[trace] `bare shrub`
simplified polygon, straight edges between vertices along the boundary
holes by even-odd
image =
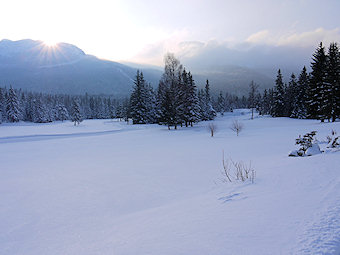
[[[225,160],[224,155],[224,151],[223,153],[223,171],[221,172],[222,176],[223,176],[222,181],[227,182],[227,181],[232,182],[231,171],[230,171],[231,169],[230,162]]]
[[[211,138],[212,136],[213,138],[215,131],[216,133],[217,127],[214,123],[210,123],[208,126],[208,130],[209,130],[211,134]]]
[[[244,125],[240,122],[238,120],[234,120],[231,125],[230,128],[232,131],[236,132],[236,133],[238,137],[239,133],[243,130]]]
[[[339,140],[340,136],[336,136],[337,134],[338,133],[334,130],[331,131],[331,136],[327,136],[328,146],[326,147],[331,148],[335,148],[339,146],[340,145],[340,141]]]
[[[233,159],[225,160],[224,156],[224,152],[223,155],[223,170],[221,171],[222,177],[222,181],[224,182],[228,182],[239,181],[244,182],[248,180],[253,184],[256,176],[256,172],[252,166],[250,161],[248,165],[241,161],[237,162],[232,160]]]

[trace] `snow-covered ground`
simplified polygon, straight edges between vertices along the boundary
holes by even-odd
[[[288,157],[288,153],[295,148],[295,138],[313,130],[318,131],[317,137],[321,142],[334,130],[340,131],[340,123],[320,123],[314,120],[297,120],[285,118],[258,117],[251,121],[247,110],[239,110],[216,119],[217,131],[212,139],[207,128],[208,122],[202,122],[191,128],[183,128],[168,131],[167,127],[156,125],[127,125],[122,122],[107,120],[87,120],[75,128],[71,122],[43,124],[0,124],[0,254],[12,255],[65,254],[171,255],[280,254],[340,254],[340,151],[333,151],[309,157]],[[227,158],[247,163],[251,161],[256,173],[255,183],[221,182],[222,150]],[[229,128],[234,118],[244,123],[244,129],[238,137]],[[325,149],[326,144],[320,143],[321,149]]]

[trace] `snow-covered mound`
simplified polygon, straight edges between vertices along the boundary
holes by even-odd
[[[321,151],[319,145],[317,143],[313,143],[315,144],[312,144],[312,146],[306,150],[306,156],[311,156],[316,155],[321,153]]]
[[[296,136],[316,129],[318,136],[326,138],[331,129],[340,130],[340,122],[322,124],[313,120],[297,120],[285,118],[257,118],[250,120],[249,112],[242,110],[217,118],[213,123],[219,128],[212,138],[206,128],[209,122],[202,122],[191,128],[183,128],[168,131],[167,127],[156,125],[128,125],[123,122],[104,120],[86,120],[75,128],[71,122],[43,124],[28,124],[24,123],[0,125],[0,255],[109,254],[128,255],[145,254],[154,255],[193,254],[197,255],[218,254],[340,254],[340,150],[308,157],[287,157],[287,153],[294,145]],[[255,183],[237,182],[227,183],[221,181],[223,151],[226,159],[251,164],[256,172]],[[234,118],[243,122],[245,129],[237,136],[229,128]]]

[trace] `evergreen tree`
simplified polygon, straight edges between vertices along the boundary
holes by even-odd
[[[110,101],[109,108],[109,118],[113,119],[117,117],[116,112],[116,108],[114,102],[110,100],[109,103]]]
[[[251,108],[252,116],[251,114],[251,119],[253,119],[254,114],[254,110],[256,107],[257,106],[256,101],[257,89],[258,91],[258,85],[253,81],[252,81],[249,86],[250,89],[249,94],[248,103],[249,101],[249,108]]]
[[[223,116],[225,111],[225,97],[224,99],[223,95],[221,90],[217,100],[217,106],[216,110]]]
[[[147,99],[146,103],[147,109],[147,117],[148,123],[157,123],[158,116],[157,107],[156,96],[155,92],[150,84],[149,83],[146,87]]]
[[[163,75],[159,84],[157,102],[159,114],[159,123],[167,125],[169,129],[173,125],[177,130],[177,125],[181,122],[179,114],[182,112],[178,111],[181,101],[181,94],[180,75],[182,72],[182,66],[179,61],[175,58],[173,54],[169,53],[165,57],[165,66]]]
[[[291,117],[296,118],[303,119],[307,117],[307,89],[309,85],[309,79],[307,71],[305,65],[299,76],[297,83],[297,88],[294,92],[294,98],[292,108],[292,112]]]
[[[272,116],[275,117],[280,117],[284,116],[285,109],[284,96],[284,86],[281,71],[279,68],[275,84],[273,98],[274,101],[273,102]]]
[[[199,119],[200,110],[198,100],[197,93],[197,89],[191,73],[187,73],[183,70],[184,90],[184,94],[183,99],[184,99],[182,103],[183,105],[183,120],[185,123],[186,128],[188,125],[193,126],[193,123],[198,121]]]
[[[274,94],[274,89],[269,89],[268,91],[268,95],[269,109],[269,113],[272,117],[274,114],[274,96],[275,92]]]
[[[74,97],[72,104],[71,120],[73,121],[75,126],[78,124],[79,125],[82,120],[82,117],[80,108],[79,99],[75,98]]]
[[[118,120],[121,121],[123,117],[123,104],[121,103],[120,102],[116,108],[116,118],[120,119]]]
[[[212,104],[210,92],[210,87],[209,82],[207,79],[203,95],[202,114],[202,120],[212,120],[216,117],[216,113],[212,106]]]
[[[131,113],[131,117],[133,122],[133,124],[143,124],[148,123],[148,104],[147,106],[148,98],[148,94],[145,82],[143,75],[143,73],[140,73],[138,69],[137,72],[134,82],[135,86],[134,85],[133,91],[130,98]]]
[[[59,120],[63,121],[68,119],[69,118],[69,114],[66,108],[63,104],[58,104],[57,109],[57,120]]]
[[[298,88],[297,83],[296,77],[294,73],[292,73],[290,79],[288,86],[286,88],[284,97],[285,105],[285,112],[284,116],[289,117],[292,115],[294,102],[296,97]]]
[[[331,43],[329,47],[328,53],[327,64],[327,84],[329,85],[328,98],[328,103],[329,103],[327,108],[328,114],[327,118],[329,119],[332,118],[333,123],[336,118],[340,118],[340,55],[339,48],[337,43]]]
[[[170,88],[162,81],[160,81],[158,89],[157,100],[157,104],[159,120],[158,120],[160,124],[163,124],[168,126],[168,130],[173,125],[174,125],[173,117],[172,96],[171,98]]]
[[[311,66],[312,70],[310,80],[308,91],[308,117],[313,118],[319,119],[323,122],[327,117],[327,106],[329,105],[327,91],[329,87],[326,81],[327,77],[326,73],[326,69],[327,59],[323,45],[321,42],[313,55]]]
[[[0,88],[0,124],[1,124],[5,117],[5,102],[4,89]]]
[[[258,113],[260,114],[258,115],[263,115],[263,109],[261,103],[263,99],[261,95],[262,94],[258,92],[255,96],[255,108]]]
[[[35,98],[33,101],[33,122],[38,123],[44,123],[48,122],[47,111],[46,107],[42,101],[41,94],[40,96]]]
[[[129,123],[129,118],[131,118],[131,114],[130,103],[128,98],[126,98],[123,100],[122,107],[122,114],[124,121],[127,121],[125,122]]]
[[[19,102],[16,94],[13,88],[11,87],[10,87],[6,104],[6,114],[9,122],[18,122],[20,119],[20,111]]]
[[[265,89],[263,94],[262,101],[262,115],[270,114],[270,101],[268,93],[266,89]]]

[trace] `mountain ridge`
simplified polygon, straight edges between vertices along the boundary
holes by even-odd
[[[118,97],[128,97],[132,90],[133,82],[137,69],[143,71],[146,81],[156,88],[161,77],[162,73],[161,69],[153,66],[126,62],[126,64],[107,60],[100,59],[94,56],[86,54],[83,50],[74,45],[66,43],[58,43],[55,47],[47,46],[41,41],[37,41],[29,39],[14,41],[4,39],[0,41],[0,86],[11,86],[22,89],[55,94],[61,94],[65,93],[72,94],[109,94]],[[204,71],[192,72],[197,85],[200,89],[205,85],[205,81],[209,79],[211,86],[212,93],[217,93],[220,91],[241,95],[247,94],[249,83],[253,80],[267,87],[272,83],[271,79],[255,71],[248,68],[233,66],[225,66],[221,68],[211,68]],[[186,68],[190,71],[190,65]]]

